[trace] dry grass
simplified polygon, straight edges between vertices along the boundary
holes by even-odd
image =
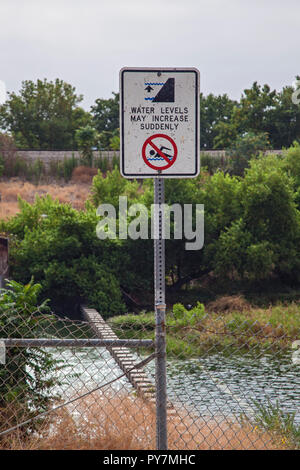
[[[57,413],[51,424],[44,425],[44,429],[40,431],[39,436],[33,437],[24,442],[16,432],[5,441],[2,441],[2,448],[24,450],[121,450],[155,450],[155,416],[153,408],[140,399],[127,396],[106,396],[95,393],[87,399],[78,402],[71,407]],[[168,444],[170,450],[233,450],[251,450],[260,449],[264,450],[277,449],[281,447],[272,442],[270,436],[246,425],[242,427],[236,424],[210,418],[206,420],[196,418],[181,410],[168,418]]]
[[[18,200],[18,196],[30,203],[33,203],[36,195],[42,196],[43,195],[50,194],[53,198],[57,198],[62,203],[69,203],[76,209],[83,209],[86,201],[90,193],[90,184],[72,182],[68,184],[61,185],[57,184],[44,184],[36,186],[28,182],[25,182],[16,178],[6,181],[0,182],[0,192],[1,196],[0,207],[0,219],[7,219],[19,212]]]
[[[74,169],[72,173],[72,177],[71,181],[74,183],[85,184],[91,184],[93,177],[98,174],[98,169],[96,168],[89,167],[83,166],[79,166]]]
[[[233,296],[223,296],[210,303],[206,305],[206,310],[210,312],[221,313],[238,312],[242,312],[251,310],[251,306],[245,299],[242,295],[235,295]]]

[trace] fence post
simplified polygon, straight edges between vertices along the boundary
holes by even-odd
[[[155,177],[154,180],[154,281],[156,328],[155,342],[156,354],[156,369],[155,373],[156,385],[156,446],[157,450],[167,450],[167,402],[166,379],[166,339],[165,316],[166,309],[165,300],[165,255],[164,228],[164,180],[160,177]]]

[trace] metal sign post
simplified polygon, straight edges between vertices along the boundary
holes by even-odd
[[[163,178],[157,177],[154,180],[154,281],[155,303],[156,325],[156,334],[155,338],[156,342],[156,414],[157,418],[156,423],[156,438],[157,450],[167,450],[167,402],[166,379],[166,335],[165,314],[166,310],[165,297],[165,243],[163,235],[164,233],[164,182]]]
[[[156,396],[157,450],[167,450],[167,403],[166,380],[166,333],[165,316],[166,312],[165,295],[165,254],[164,231],[164,178],[187,178],[196,177],[200,170],[199,154],[200,150],[199,102],[200,92],[200,74],[196,68],[131,68],[125,67],[120,72],[120,173],[126,178],[154,178],[154,278],[156,326]]]

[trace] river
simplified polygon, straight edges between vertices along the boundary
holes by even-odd
[[[183,360],[167,359],[167,383],[169,400],[180,407],[184,407],[194,415],[216,417],[224,416],[233,418],[245,414],[250,418],[256,411],[256,402],[265,405],[278,403],[282,411],[288,413],[295,413],[296,422],[300,424],[300,365],[293,364],[290,353],[256,355],[252,353],[225,355],[221,353],[214,353],[198,359]],[[62,384],[55,391],[60,393],[64,399],[71,398],[82,390],[86,391],[120,376],[122,372],[105,349],[79,348],[62,350],[53,354],[58,358],[63,359],[65,366],[60,373]],[[116,391],[124,390],[128,392],[134,390],[124,376],[110,386]],[[145,368],[154,379],[154,361]]]

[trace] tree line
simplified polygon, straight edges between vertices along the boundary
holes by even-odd
[[[197,251],[186,251],[185,240],[174,239],[166,240],[166,275],[168,295],[177,295],[194,280],[205,295],[216,295],[218,285],[227,292],[243,287],[248,292],[251,285],[263,292],[270,283],[277,289],[287,290],[299,287],[300,279],[300,146],[297,142],[283,154],[252,157],[242,176],[231,175],[220,170],[211,175],[204,168],[198,177],[190,180],[165,180],[166,204],[205,204],[204,248]],[[142,182],[124,179],[117,168],[104,175],[100,172],[94,178],[91,190],[91,196],[84,211],[77,211],[67,204],[61,204],[48,196],[36,199],[33,205],[20,200],[20,214],[0,224],[0,230],[7,233],[11,238],[10,257],[11,274],[17,282],[28,283],[32,277],[42,285],[42,297],[51,299],[53,307],[61,312],[74,311],[77,304],[85,303],[99,309],[103,315],[108,316],[125,312],[127,299],[134,298],[142,304],[152,303],[153,289],[153,240],[149,239],[112,239],[100,240],[96,235],[96,229],[99,219],[95,209],[101,204],[110,203],[116,208],[118,221],[119,196],[127,196],[129,206],[135,203],[143,203],[149,210],[153,200],[153,180],[146,180]]]
[[[34,82],[29,80],[23,81],[19,93],[10,92],[6,101],[0,108],[0,129],[13,137],[17,148],[44,150],[73,150],[80,149],[88,155],[92,148],[117,150],[119,146],[119,94],[113,92],[111,98],[106,99],[98,98],[88,112],[80,106],[84,96],[77,94],[73,86],[59,79],[52,81],[45,79]],[[227,94],[215,96],[212,92],[206,96],[200,93],[201,149],[231,149],[235,147],[238,140],[248,134],[258,139],[261,143],[261,148],[279,149],[290,146],[295,141],[300,139],[300,107],[293,103],[292,96],[294,90],[292,86],[285,86],[281,91],[272,90],[268,84],[260,85],[256,82],[249,88],[244,90],[239,101],[230,99]]]

